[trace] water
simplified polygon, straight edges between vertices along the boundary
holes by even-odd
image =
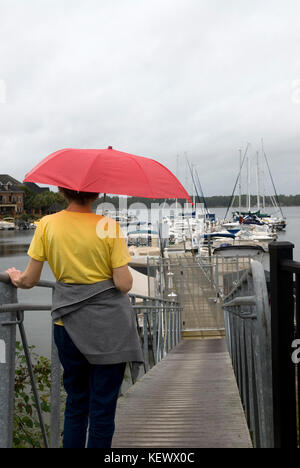
[[[32,238],[34,230],[28,231],[0,231],[0,272],[4,272],[7,268],[12,267],[24,271],[27,265],[29,258],[26,253]],[[24,314],[24,323],[29,344],[36,346],[36,351],[40,354],[49,357],[51,346],[51,317],[49,311],[29,311]],[[45,288],[35,288],[31,290],[18,289],[18,298],[19,302],[36,304],[40,303],[47,304],[51,303],[51,297],[52,291]],[[42,279],[53,280],[53,275],[47,263],[45,263],[43,268]]]
[[[23,272],[28,262],[28,257],[26,253],[33,235],[34,231],[0,231],[0,273],[11,267],[15,267]],[[51,316],[49,311],[33,312],[25,312],[25,327],[29,343],[36,347],[36,352],[48,357],[50,356]],[[300,244],[299,240],[300,224],[300,207],[290,207],[284,209],[284,213],[287,218],[287,231],[279,234],[279,240],[293,242],[295,245],[294,258],[300,261]],[[51,303],[51,290],[36,287],[32,290],[18,290],[19,302],[32,303],[36,304],[41,303]],[[45,263],[43,268],[42,279],[47,280],[54,280],[52,273],[47,263]],[[216,216],[222,218],[225,213],[225,208],[218,208],[210,210],[216,213]]]
[[[278,237],[278,241],[287,241],[291,242],[295,245],[294,254],[294,259],[300,261],[300,207],[289,207],[283,208],[283,212],[287,220],[287,227],[286,231],[280,232]],[[216,217],[222,219],[226,212],[225,208],[213,208],[209,211],[216,213]],[[255,207],[252,209],[255,210]]]

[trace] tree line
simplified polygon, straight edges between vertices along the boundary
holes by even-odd
[[[196,197],[196,203],[203,203],[205,202],[208,208],[227,208],[232,202],[232,195],[222,196],[217,195],[217,196],[206,197],[205,199]],[[141,203],[150,208],[153,203],[161,205],[166,201],[170,205],[177,203],[175,199],[150,199],[139,197],[128,197],[127,204],[129,206],[134,203]],[[300,206],[300,195],[286,195],[280,194],[278,198],[280,206],[284,207],[293,206]],[[117,208],[119,205],[119,196],[106,196],[105,201],[112,204]],[[268,195],[265,199],[266,208],[274,206],[271,199]],[[251,206],[257,206],[257,196],[251,196]],[[247,195],[242,195],[242,206],[247,207]],[[102,196],[97,200],[96,205],[104,202],[104,198]],[[235,196],[234,207],[238,207],[238,197]],[[182,205],[187,201],[184,200],[177,200]]]
[[[66,208],[67,202],[60,192],[47,191],[38,193],[32,191],[26,186],[21,186],[24,193],[24,205],[25,217],[39,217]],[[151,199],[140,197],[127,197],[127,207],[135,203],[141,203],[150,209],[153,203],[162,205],[166,202],[170,205],[177,203],[175,199]],[[205,201],[205,202],[208,208],[218,208],[216,207],[226,208],[230,205],[232,197],[230,195],[226,196],[218,196],[205,197]],[[300,195],[285,195],[281,194],[278,198],[281,206],[300,206]],[[105,200],[103,196],[101,196],[97,199],[93,206],[95,210],[98,204],[105,202],[110,203],[117,209],[119,206],[119,197],[106,195]],[[242,206],[247,207],[247,195],[242,195]],[[257,199],[256,196],[251,196],[251,206],[256,206]],[[266,206],[271,208],[272,204],[270,197],[266,197]],[[235,199],[234,207],[238,207],[238,196]],[[196,198],[196,203],[203,203],[204,200]],[[182,207],[186,200],[178,200]]]
[[[64,197],[58,192],[46,191],[37,193],[30,190],[26,185],[20,186],[24,194],[23,196],[24,210],[24,214],[20,217],[24,219],[31,218],[37,218],[44,215],[48,214],[52,212],[51,208],[53,207],[55,212],[55,204],[59,208],[63,209],[68,205]]]
[[[230,205],[232,198],[231,196],[214,196],[208,197],[206,199],[207,206],[210,208],[215,207],[227,207]],[[296,195],[286,195],[280,194],[278,197],[279,204],[283,207],[294,206],[300,206],[300,194]],[[272,207],[273,205],[271,197],[267,196],[265,200],[266,207]],[[257,206],[257,196],[251,196],[251,206]],[[247,195],[242,195],[242,206],[247,207]],[[235,199],[234,206],[237,207],[239,202],[237,196]]]

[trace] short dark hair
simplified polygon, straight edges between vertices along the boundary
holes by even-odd
[[[69,201],[73,201],[81,205],[84,205],[97,199],[99,195],[99,193],[91,192],[85,192],[72,190],[62,187],[58,187],[59,190],[65,198]]]

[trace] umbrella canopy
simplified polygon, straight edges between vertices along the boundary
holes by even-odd
[[[24,182],[34,182],[58,186],[78,191],[138,196],[148,198],[163,198],[186,199],[191,202],[190,196],[176,177],[164,166],[155,160],[114,150],[109,146],[108,149],[63,149],[49,155],[38,164],[26,175]]]

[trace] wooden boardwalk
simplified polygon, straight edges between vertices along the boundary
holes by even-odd
[[[119,399],[116,420],[116,430],[113,442],[113,448],[251,448],[252,446],[231,363],[224,339],[213,340],[189,340],[183,341],[158,364],[153,368],[124,395]]]
[[[183,270],[183,299],[184,303],[183,322],[183,336],[185,339],[189,338],[193,339],[199,337],[205,338],[208,337],[224,337],[225,333],[224,328],[224,314],[220,303],[216,301],[216,293],[209,281],[200,267],[193,259],[190,253],[183,256],[177,255],[172,255],[169,260],[171,266],[171,270],[174,274],[174,283],[176,291],[179,297],[181,293],[180,280],[180,271]]]

